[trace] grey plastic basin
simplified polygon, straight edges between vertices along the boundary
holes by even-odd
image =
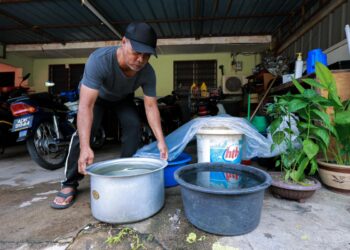
[[[259,225],[265,190],[271,185],[271,178],[269,174],[264,171],[254,167],[237,164],[215,163],[198,163],[185,166],[178,169],[175,173],[175,179],[180,184],[183,203],[185,214],[188,220],[195,226],[204,231],[220,235],[241,235],[252,231]],[[221,181],[220,175],[224,176]]]

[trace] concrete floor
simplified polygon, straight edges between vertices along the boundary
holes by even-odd
[[[314,196],[304,203],[284,200],[274,198],[270,193],[266,192],[259,226],[252,232],[241,236],[225,237],[209,234],[197,229],[188,222],[184,214],[179,187],[166,189],[166,199],[164,207],[155,215],[141,222],[124,225],[111,225],[99,222],[92,217],[90,208],[89,179],[85,178],[81,183],[79,194],[77,201],[71,208],[64,210],[53,210],[49,205],[59,188],[59,182],[63,177],[63,169],[48,171],[41,168],[31,161],[24,146],[19,146],[8,149],[0,158],[0,249],[75,249],[131,249],[132,239],[138,239],[146,249],[211,249],[218,250],[253,249],[350,249],[350,196],[334,193],[324,188],[316,192]],[[118,145],[107,145],[101,150],[96,153],[97,161],[114,158],[118,153]],[[122,229],[127,227],[135,230],[119,244],[109,245],[105,241],[110,235],[115,235]],[[195,233],[200,240],[189,244],[186,239],[190,233]]]

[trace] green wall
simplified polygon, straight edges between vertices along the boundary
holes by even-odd
[[[170,94],[173,89],[173,61],[180,60],[217,60],[217,65],[224,65],[224,75],[252,75],[252,70],[256,64],[260,63],[261,59],[260,55],[238,55],[235,59],[238,61],[242,61],[243,65],[243,70],[241,71],[235,72],[231,65],[232,58],[230,53],[210,53],[206,54],[187,54],[165,55],[159,55],[158,58],[151,57],[150,62],[156,71],[157,83],[157,96],[164,96]],[[3,62],[9,64],[19,67],[23,67],[23,73],[32,73],[30,80],[30,85],[38,92],[47,90],[44,84],[48,79],[49,72],[48,71],[50,64],[80,64],[86,62],[87,58],[61,59],[32,59],[25,57],[21,57],[8,55],[8,59]],[[219,68],[218,71],[218,83],[221,83],[221,72]],[[143,95],[140,88],[136,93],[137,97]]]
[[[87,58],[80,58],[68,59],[64,58],[66,59],[35,59],[33,65],[33,73],[35,82],[34,87],[35,90],[39,92],[42,91],[47,91],[47,87],[45,87],[45,82],[48,81],[49,77],[49,65],[60,64],[83,64],[86,62]]]

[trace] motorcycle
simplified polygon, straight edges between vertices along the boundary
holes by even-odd
[[[5,153],[5,147],[16,144],[17,134],[12,133],[11,130],[13,123],[13,117],[10,109],[10,105],[7,100],[10,98],[17,97],[30,92],[29,87],[22,86],[23,82],[29,78],[30,74],[31,73],[27,73],[23,78],[21,82],[18,87],[5,87],[1,89],[0,96],[0,155]]]
[[[181,113],[179,105],[177,103],[178,97],[174,92],[170,95],[157,99],[158,104],[163,132],[165,136],[169,134],[176,129],[181,126],[183,122],[181,117]],[[150,127],[149,127],[145,111],[143,99],[138,97],[134,97],[134,101],[138,110],[139,115],[141,119],[141,141],[143,145],[146,145],[156,140],[156,139]]]
[[[69,121],[73,124],[76,129],[77,127],[77,119],[78,107],[79,91],[77,90],[72,90],[70,91],[65,91],[60,93],[59,95],[61,99],[64,104],[69,109],[68,118],[69,116]],[[93,136],[91,140],[91,148],[95,150],[100,149],[104,146],[106,139],[106,135],[104,127],[101,125],[98,129]]]
[[[54,170],[63,166],[68,152],[68,148],[71,136],[75,132],[75,128],[69,120],[69,108],[63,104],[54,96],[46,92],[42,92],[13,98],[9,100],[11,112],[15,119],[14,119],[12,127],[12,132],[17,132],[19,133],[17,141],[26,141],[26,147],[32,159],[43,168],[50,170]]]
[[[17,141],[26,141],[26,147],[31,157],[37,164],[46,169],[50,170],[54,170],[63,166],[65,162],[69,147],[70,140],[72,135],[76,130],[76,123],[78,102],[78,98],[66,100],[63,96],[56,96],[51,93],[43,92],[13,98],[9,100],[12,114],[15,118],[12,127],[12,132],[18,132],[18,136]],[[106,137],[103,127],[100,127],[95,135],[91,139],[91,146],[94,150],[99,149],[104,145]],[[49,87],[49,92],[54,83],[46,82],[46,86]]]

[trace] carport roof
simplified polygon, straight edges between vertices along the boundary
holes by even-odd
[[[322,0],[306,0],[302,1],[288,0],[161,0],[45,0],[0,0],[0,42],[7,45],[32,44],[44,44],[57,43],[63,45],[74,42],[95,42],[119,40],[124,33],[126,26],[133,21],[145,21],[153,27],[161,39],[170,39],[189,38],[193,39],[240,36],[264,36],[268,35],[276,38],[281,41],[287,39],[302,24],[301,20],[305,22],[332,1]]]

